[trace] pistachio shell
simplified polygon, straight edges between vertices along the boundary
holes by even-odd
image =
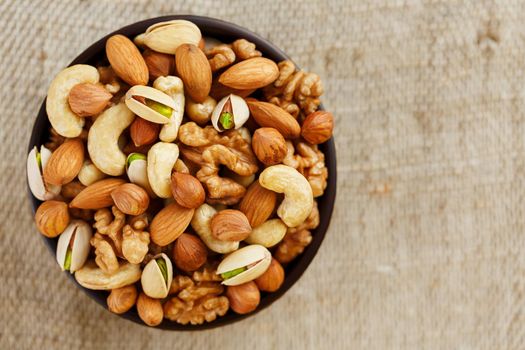
[[[155,197],[155,195],[151,187],[148,179],[147,170],[147,159],[135,159],[130,162],[130,159],[134,153],[132,153],[128,156],[127,163],[127,167],[126,171],[130,182],[134,183],[140,186],[146,190],[150,196]]]
[[[163,124],[169,123],[170,119],[166,117],[144,104],[133,98],[133,96],[142,97],[159,103],[174,109],[181,109],[175,103],[175,102],[171,97],[159,90],[148,86],[136,85],[129,89],[126,94],[125,99],[126,106],[134,113],[140,117],[154,123]]]
[[[74,240],[72,244],[72,252],[71,263],[69,271],[73,273],[83,266],[89,254],[90,248],[90,241],[92,234],[92,230],[89,224],[81,220],[73,220],[66,229],[60,236],[57,245],[56,255],[57,261],[63,271],[67,252],[74,234]]]
[[[225,105],[229,98],[231,102],[232,113],[234,121],[234,128],[237,129],[241,128],[248,119],[250,114],[248,106],[244,99],[242,97],[232,94],[230,94],[219,101],[213,111],[211,119],[213,125],[216,130],[221,131],[225,131],[219,124],[219,119]]]
[[[161,53],[174,54],[178,46],[182,44],[187,43],[198,45],[201,38],[201,33],[198,27],[192,22],[184,20],[173,20],[154,24],[147,29],[143,36],[141,36],[140,41],[153,50]]]
[[[220,274],[240,268],[247,267],[252,264],[256,263],[254,266],[250,267],[245,271],[231,278],[224,280],[221,284],[228,285],[239,285],[254,280],[265,272],[271,263],[271,253],[264,247],[260,245],[249,245],[234,252],[225,257],[219,265],[217,269],[217,274]]]
[[[51,156],[51,151],[42,145],[40,150],[41,166],[38,163],[37,156],[38,150],[36,146],[28,153],[27,164],[27,169],[28,183],[31,191],[36,198],[42,201],[53,199],[55,197],[61,192],[61,186],[48,184],[45,184],[43,178],[43,169]]]
[[[152,298],[160,299],[164,298],[168,295],[169,289],[171,285],[173,276],[173,271],[172,264],[170,260],[166,254],[162,253],[158,255],[153,259],[145,266],[141,276],[141,280],[142,288],[145,294]],[[157,258],[162,258],[165,260],[167,269],[167,280],[165,280],[159,267],[156,261]]]

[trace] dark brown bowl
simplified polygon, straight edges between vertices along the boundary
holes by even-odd
[[[320,215],[320,225],[312,232],[313,240],[300,256],[286,266],[286,277],[284,283],[278,291],[273,293],[263,293],[257,310],[247,315],[238,315],[230,310],[225,316],[217,318],[215,321],[198,326],[184,325],[166,320],[157,328],[175,330],[197,330],[213,328],[232,323],[253,315],[265,308],[283,295],[302,275],[316,254],[323,240],[329,225],[333,209],[336,192],[336,153],[333,138],[319,147],[326,154],[326,165],[329,172],[328,185],[323,196],[318,199]],[[238,38],[244,38],[256,44],[257,48],[265,56],[278,62],[289,58],[284,52],[266,40],[246,29],[231,23],[212,18],[187,15],[174,15],[154,18],[131,24],[108,35],[92,45],[78,56],[70,65],[82,63],[95,64],[103,59],[105,55],[105,41],[114,34],[122,34],[131,38],[145,31],[151,25],[158,22],[176,19],[185,19],[193,22],[199,27],[203,35],[214,37],[225,42],[230,42]],[[44,100],[34,124],[28,148],[28,152],[36,145],[40,145],[46,142],[49,137],[49,129],[50,125],[46,113]],[[71,274],[64,272],[75,284],[99,304],[106,308],[107,292],[90,290],[84,288],[79,285]],[[144,325],[134,308],[121,316],[127,319]],[[50,239],[40,235],[54,257],[56,251],[57,239]],[[29,197],[34,213],[41,202],[33,196],[28,186]]]

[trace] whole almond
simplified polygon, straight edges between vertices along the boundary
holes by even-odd
[[[164,314],[163,308],[160,300],[151,298],[147,296],[144,292],[141,292],[137,300],[136,306],[138,314],[142,321],[149,326],[156,326],[160,324],[163,320]]]
[[[43,170],[44,181],[47,183],[57,185],[62,185],[70,182],[77,176],[81,169],[84,161],[84,145],[80,139],[72,139],[66,141],[55,150],[52,154]]]
[[[255,57],[240,62],[232,66],[220,75],[219,82],[224,85],[236,89],[245,90],[261,88],[270,84],[278,78],[279,74],[279,69],[275,62],[269,59],[261,57]]]
[[[299,137],[301,130],[300,126],[293,116],[280,107],[271,103],[258,101],[250,99],[246,101],[249,107],[251,114],[257,123],[258,124],[263,127],[272,127],[276,129],[286,138],[295,138]]]
[[[68,225],[70,220],[67,204],[63,202],[54,200],[49,200],[42,203],[38,208],[35,215],[35,221],[38,229],[45,237],[53,238],[62,233]]]
[[[208,61],[203,51],[193,44],[182,44],[177,48],[175,53],[176,67],[178,74],[184,83],[184,87],[186,91],[194,101],[200,103],[204,101],[209,94],[212,81],[212,72]]]
[[[150,200],[147,192],[141,187],[135,184],[131,183],[126,183],[121,185],[115,189],[111,192],[111,196],[115,205],[116,205],[119,210],[126,214],[131,215],[139,215],[145,212],[148,208]]]
[[[173,55],[156,52],[152,50],[146,49],[142,55],[148,68],[149,74],[149,79],[152,81],[161,76],[168,76],[174,69],[175,61]]]
[[[277,194],[261,186],[257,180],[251,184],[241,202],[238,209],[245,214],[249,221],[251,227],[257,227],[266,221],[271,215],[275,209],[277,198]]]
[[[227,209],[219,212],[213,217],[210,224],[211,226],[212,235],[217,239],[223,241],[240,241],[248,237],[252,230],[249,222],[245,214],[239,210]]]
[[[222,98],[231,94],[234,94],[239,96],[245,98],[253,93],[256,89],[241,90],[228,87],[218,82],[218,79],[214,78],[212,84],[210,91],[210,96],[214,98],[215,100],[220,101]]]
[[[140,52],[133,42],[123,35],[118,34],[110,37],[106,43],[106,55],[115,73],[123,80],[130,85],[147,85],[149,78],[148,68]]]
[[[99,209],[111,206],[113,204],[113,200],[111,196],[111,192],[121,185],[125,183],[125,180],[116,178],[108,178],[96,182],[85,188],[70,202],[69,207],[83,209]]]
[[[285,274],[282,266],[276,259],[272,258],[270,265],[266,271],[260,276],[255,280],[259,290],[269,292],[274,292],[278,290],[281,286],[284,281]]]
[[[112,97],[112,94],[107,91],[104,87],[98,84],[86,83],[82,83],[74,86],[70,91],[68,98],[68,102],[71,110],[77,115],[83,117],[98,115],[105,109]]]
[[[119,288],[113,289],[107,299],[108,309],[112,312],[117,314],[121,314],[126,312],[134,306],[136,302],[138,294],[135,285],[130,285]]]
[[[252,139],[252,147],[257,158],[264,164],[268,166],[281,163],[285,156],[286,156],[287,150],[286,142],[284,138],[276,129],[267,127],[259,128],[254,132]]]
[[[205,192],[203,187],[199,180],[193,176],[189,174],[174,172],[171,178],[171,187],[172,193],[176,202],[180,205],[186,208],[196,208],[203,204],[205,199]]]
[[[173,253],[173,260],[178,268],[184,271],[189,272],[199,269],[207,261],[207,248],[200,238],[190,234],[184,233],[174,242]]]
[[[137,116],[133,122],[130,127],[130,135],[132,140],[136,147],[139,147],[144,145],[148,145],[152,143],[157,140],[160,130],[160,124],[155,123],[151,122]]]
[[[167,245],[176,240],[185,230],[188,226],[194,214],[194,209],[185,208],[174,202],[163,208],[153,219],[150,226],[150,232],[151,240],[156,244],[162,247]]]
[[[308,115],[304,121],[302,127],[301,134],[303,138],[307,141],[312,144],[319,144],[325,142],[332,137],[334,123],[332,114],[326,111],[317,111]]]

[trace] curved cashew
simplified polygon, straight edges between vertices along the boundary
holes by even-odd
[[[83,165],[78,175],[78,179],[83,185],[88,186],[95,182],[96,182],[106,177],[106,175],[101,171],[90,161],[86,160]]]
[[[118,145],[118,141],[121,134],[133,121],[135,117],[133,113],[122,102],[103,112],[96,120],[89,130],[88,139],[88,151],[91,159],[95,166],[104,173],[113,176],[118,176],[124,173],[126,162],[126,156],[120,149]]]
[[[306,178],[295,169],[285,165],[275,165],[267,168],[260,174],[259,181],[260,185],[267,189],[271,190],[278,193],[284,193],[285,197],[278,209],[277,214],[288,227],[295,227],[301,224],[308,217],[312,210],[313,206],[313,195],[311,187]]]
[[[245,241],[250,244],[258,244],[268,248],[273,246],[280,242],[284,237],[287,231],[287,226],[279,219],[271,219],[252,229],[252,231]]]
[[[185,102],[183,82],[180,78],[174,76],[158,77],[153,83],[153,87],[163,92],[168,95],[174,100],[176,108],[174,108],[170,119],[168,123],[163,125],[159,135],[160,140],[166,142],[173,142],[177,137],[178,131],[182,121],[184,112]]]
[[[159,142],[152,146],[148,153],[147,160],[147,174],[150,185],[154,193],[161,198],[168,198],[172,196],[171,187],[171,173],[179,155],[179,150],[176,144],[161,142]]]
[[[99,80],[99,74],[96,68],[88,65],[79,64],[67,68],[58,73],[51,83],[48,91],[46,103],[46,110],[51,124],[58,134],[62,136],[72,138],[80,135],[84,126],[85,120],[74,113],[69,107],[68,98],[70,91],[75,85],[82,83],[91,83],[96,84]]]
[[[194,229],[208,248],[217,253],[225,254],[237,250],[239,246],[239,242],[227,241],[221,241],[213,237],[212,234],[210,224],[212,218],[218,212],[213,207],[205,203],[196,209],[193,217],[191,223],[192,228]]]
[[[107,275],[104,271],[97,266],[93,260],[84,265],[81,269],[76,271],[75,278],[80,285],[88,289],[97,290],[110,290],[126,286],[134,283],[140,280],[142,271],[140,265],[128,263],[121,264],[117,271],[111,275]]]

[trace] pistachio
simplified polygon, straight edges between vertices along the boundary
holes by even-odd
[[[235,128],[238,129],[249,119],[249,109],[246,103],[242,97],[232,94],[230,94],[219,101],[213,111],[211,119],[214,128],[219,131],[223,131]]]
[[[271,253],[264,247],[260,245],[249,245],[230,254],[224,258],[217,268],[216,273],[221,275],[223,279],[223,284],[230,286],[239,285],[254,280],[265,272],[269,266],[271,261]]]
[[[139,37],[141,38],[136,38],[136,42],[142,43],[151,49],[158,52],[170,54],[175,54],[176,49],[182,44],[187,43],[198,45],[202,37],[199,28],[191,22],[184,20],[173,20],[164,22],[157,23],[149,27],[144,34]]]
[[[52,152],[42,145],[39,152],[36,146],[28,153],[27,164],[27,169],[28,183],[31,191],[36,198],[42,201],[52,199],[58,195],[61,190],[61,186],[48,184],[44,182],[43,175],[43,170],[51,156]]]
[[[162,253],[153,258],[144,268],[141,278],[142,289],[146,295],[152,298],[158,298],[156,299],[165,298],[168,294],[171,284],[173,275],[172,263],[166,254]]]
[[[174,110],[178,108],[172,98],[163,92],[152,87],[140,85],[136,85],[129,89],[125,97],[126,106],[134,113],[140,117],[151,122],[161,124],[168,124]]]
[[[155,196],[148,179],[147,170],[147,158],[144,154],[138,153],[132,153],[128,155],[126,163],[126,171],[130,182],[134,183],[140,186],[146,190],[151,197]]]
[[[84,221],[78,220],[73,220],[61,235],[58,240],[56,254],[57,262],[63,270],[73,273],[83,266],[89,254],[90,248],[90,241],[92,234],[91,226]]]

